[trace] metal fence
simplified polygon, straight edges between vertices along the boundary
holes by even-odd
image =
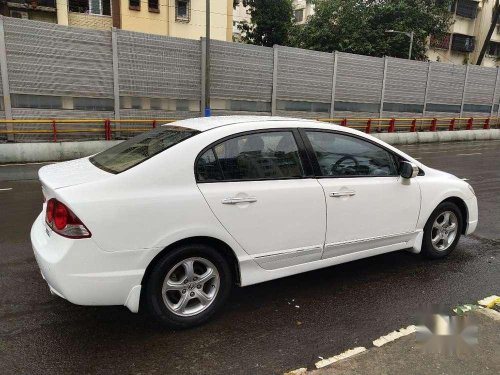
[[[136,125],[129,119],[174,119],[200,116],[204,95],[204,68],[205,40],[200,41],[152,35],[119,30],[99,31],[4,17],[0,21],[0,96],[0,119],[11,120],[57,120],[81,118],[116,121],[117,130],[135,129]],[[461,66],[435,62],[420,62],[386,57],[380,58],[342,53],[328,53],[278,46],[272,48],[218,41],[213,41],[211,56],[211,106],[215,115],[234,114],[259,114],[314,118],[359,118],[385,119],[398,118],[419,119],[422,125],[427,118],[497,118],[499,114],[500,90],[499,69],[471,65]],[[0,122],[0,141],[39,141],[52,140],[52,133],[21,132],[48,128],[44,122]],[[76,132],[70,139],[88,139],[91,134]]]
[[[46,141],[57,142],[87,140],[123,140],[140,133],[153,129],[163,124],[174,122],[174,119],[153,119],[145,120],[129,119],[125,120],[103,119],[28,119],[24,120],[0,120],[0,125],[7,123],[12,126],[13,130],[0,130],[0,135],[13,136],[17,138],[21,136],[41,136]],[[427,132],[465,130],[492,129],[500,129],[500,117],[486,118],[379,118],[318,118],[319,121],[328,122],[370,133],[392,133],[400,131],[407,132]],[[34,141],[30,138],[25,138],[25,141]]]

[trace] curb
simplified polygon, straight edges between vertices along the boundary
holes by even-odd
[[[308,370],[304,367],[289,371],[284,373],[284,375],[305,375],[313,373],[316,374],[318,370],[325,368],[326,369],[332,364],[362,354],[366,353],[373,349],[378,348],[388,343],[392,342],[416,332],[417,330],[414,324],[396,331],[394,331],[377,339],[372,342],[373,346],[368,348],[362,347],[353,348],[332,357],[324,359],[320,356],[321,360],[315,363],[315,370]],[[500,322],[500,312],[493,309],[496,305],[500,307],[500,296],[494,295],[482,299],[477,302],[477,304],[469,304],[458,306],[452,309],[452,311],[459,315],[472,311],[477,312],[486,316],[489,318]]]

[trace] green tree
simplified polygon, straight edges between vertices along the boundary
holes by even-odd
[[[265,46],[273,46],[274,44],[289,45],[289,39],[293,26],[293,11],[292,0],[243,0],[243,5],[248,7],[248,12],[251,18],[251,22],[240,22],[237,28],[241,31],[242,37],[242,41],[246,43]]]
[[[409,37],[399,34],[387,34],[385,30],[395,30],[415,33],[412,54],[414,59],[426,59],[425,52],[429,35],[440,37],[449,30],[452,16],[450,9],[451,0],[315,0],[315,14],[309,18],[307,23],[293,32],[291,43],[298,47],[331,52],[335,50],[366,55],[379,56],[385,55],[404,58],[408,57]]]

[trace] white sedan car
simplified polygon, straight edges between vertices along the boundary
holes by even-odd
[[[163,323],[172,327],[187,327],[204,322],[221,308],[235,284],[244,286],[406,248],[430,258],[444,258],[454,249],[460,237],[474,232],[478,221],[477,201],[472,186],[457,177],[428,167],[395,148],[371,136],[352,129],[315,121],[273,117],[233,116],[182,120],[144,133],[93,156],[43,167],[39,173],[45,200],[43,211],[32,225],[31,238],[35,255],[43,276],[54,294],[80,305],[126,305],[133,313],[145,307]]]

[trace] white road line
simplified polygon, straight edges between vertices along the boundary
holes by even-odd
[[[467,156],[478,155],[482,155],[482,153],[462,153],[460,154],[456,154],[456,156]]]
[[[416,326],[412,325],[405,328],[402,328],[398,331],[394,331],[373,341],[373,345],[377,347],[383,346],[384,345],[395,340],[408,335],[412,333],[416,332]]]
[[[345,352],[338,355],[330,358],[324,359],[315,363],[316,368],[321,368],[327,366],[331,364],[350,357],[365,351],[368,350],[364,347],[356,347],[356,348],[345,351]]]
[[[0,188],[0,191],[9,191],[13,189],[14,188]]]

